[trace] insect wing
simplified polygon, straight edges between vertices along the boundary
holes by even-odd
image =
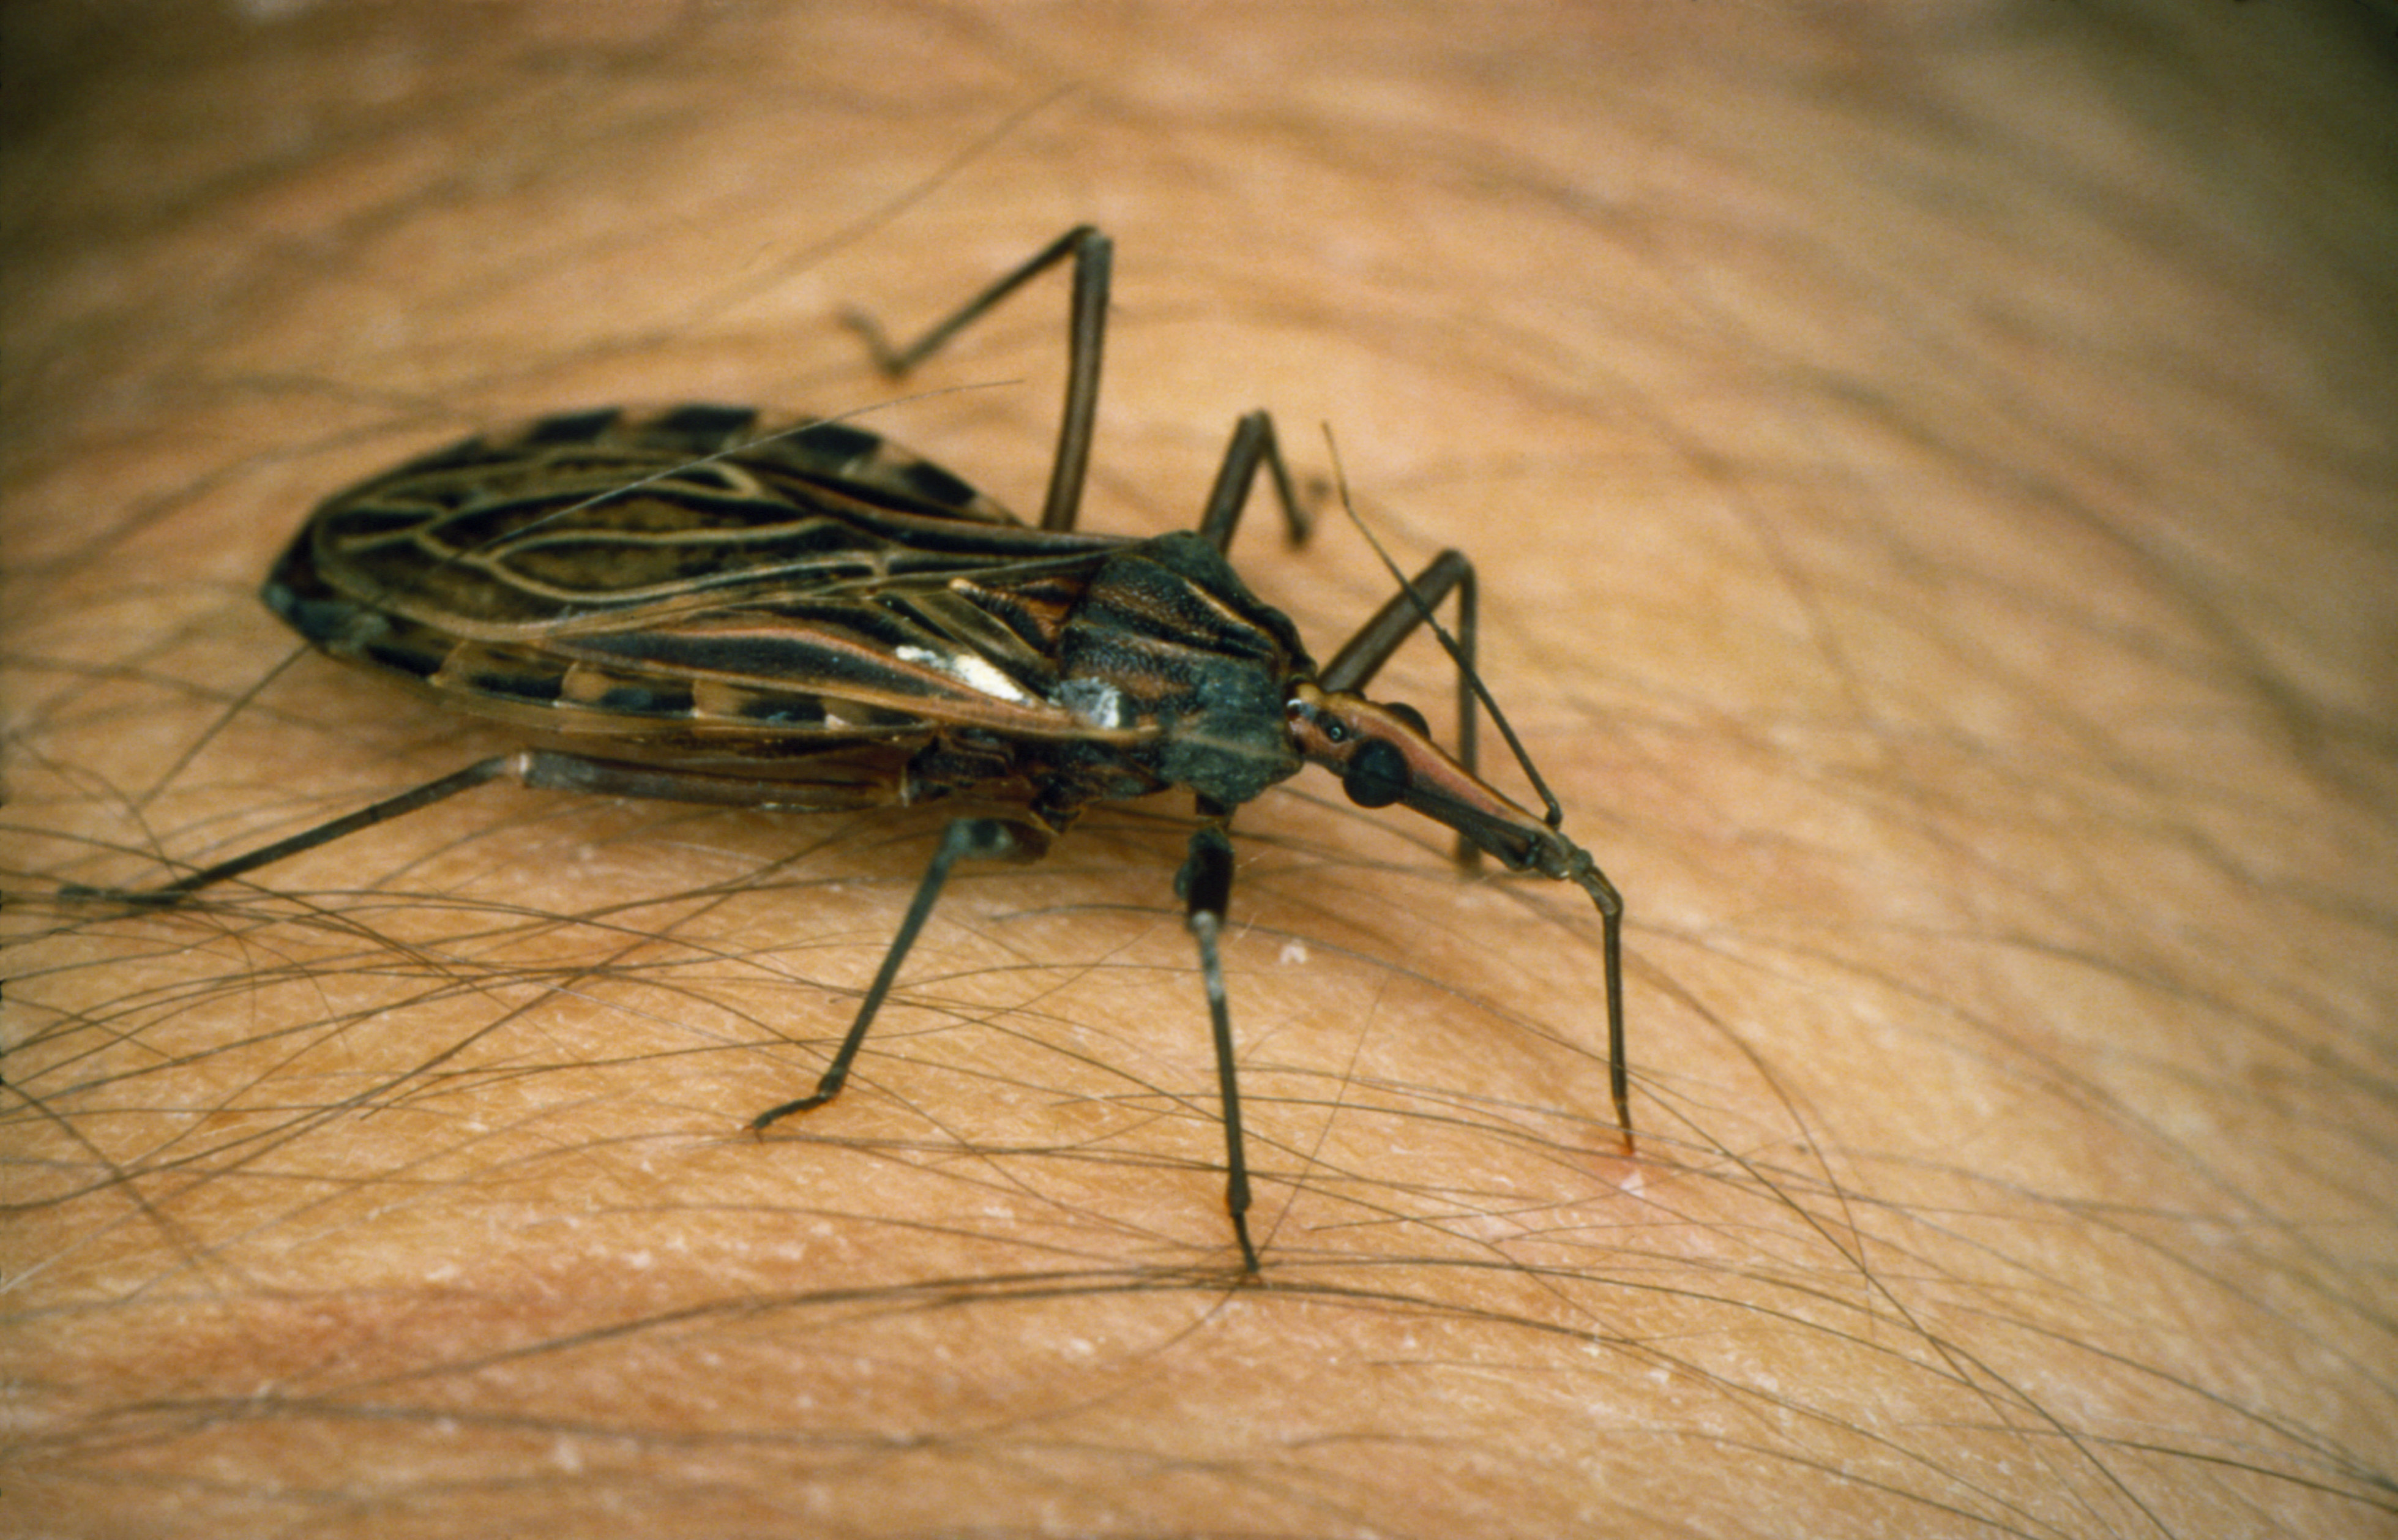
[[[317,512],[268,581],[267,604],[328,653],[439,691],[451,704],[550,731],[632,738],[702,738],[736,752],[806,753],[810,741],[903,740],[960,724],[1036,738],[1087,735],[1089,725],[1053,702],[1055,638],[1088,574],[1122,540],[1033,531],[950,474],[859,429],[824,424],[766,437],[743,409],[687,406],[647,418],[603,412],[544,419],[512,434],[467,440],[334,497]]]

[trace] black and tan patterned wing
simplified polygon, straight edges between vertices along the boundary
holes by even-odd
[[[553,417],[423,457],[327,501],[301,533],[266,584],[267,605],[328,654],[438,691],[449,704],[557,733],[708,741],[736,752],[799,754],[830,743],[918,738],[947,726],[976,726],[1020,738],[1087,736],[1091,724],[1055,702],[1055,638],[1091,573],[1123,540],[1031,530],[955,477],[874,435],[841,424],[764,428],[744,409],[688,406],[648,416],[609,412]]]

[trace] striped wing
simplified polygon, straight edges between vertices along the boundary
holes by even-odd
[[[1057,635],[1098,565],[1125,540],[1032,530],[947,471],[854,426],[820,424],[777,434],[744,409],[688,405],[648,417],[608,412],[543,419],[510,434],[470,439],[339,494],[318,509],[268,580],[266,603],[329,654],[430,686],[453,705],[560,733],[707,742],[737,753],[787,754],[863,740],[910,741],[945,726],[977,726],[1018,738],[1091,737],[1093,724],[1055,702]]]

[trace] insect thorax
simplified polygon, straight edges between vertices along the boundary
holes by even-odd
[[[1196,535],[1182,532],[1131,545],[1101,563],[1061,637],[1058,699],[1097,729],[1153,728],[1155,736],[1129,748],[1091,744],[1168,786],[1184,787],[1227,805],[1244,804],[1298,770],[1301,763],[1285,731],[1285,707],[1293,677],[1314,673],[1314,666],[1288,618],[1254,598],[1216,548]]]

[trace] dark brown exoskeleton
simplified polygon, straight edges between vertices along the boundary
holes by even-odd
[[[694,405],[640,416],[612,410],[555,416],[423,457],[330,499],[316,511],[267,579],[264,602],[310,642],[337,658],[429,690],[446,705],[522,724],[559,745],[496,756],[392,799],[147,891],[74,894],[164,903],[494,779],[599,793],[816,812],[919,803],[958,794],[1020,811],[950,822],[855,1020],[812,1093],[758,1114],[755,1130],[833,1099],[956,861],[1037,857],[1087,804],[1188,789],[1200,817],[1177,884],[1198,945],[1219,1073],[1233,1223],[1246,1270],[1257,1270],[1230,1022],[1219,946],[1233,869],[1227,828],[1233,811],[1311,762],[1333,771],[1361,806],[1406,805],[1457,831],[1462,849],[1581,885],[1600,910],[1614,1107],[1630,1148],[1621,970],[1621,898],[1588,855],[1560,833],[1561,812],[1508,736],[1547,809],[1536,817],[1474,771],[1476,700],[1507,730],[1472,670],[1475,588],[1467,560],[1444,551],[1320,669],[1286,616],[1253,597],[1223,556],[1260,469],[1270,472],[1294,542],[1309,530],[1265,412],[1240,421],[1196,531],[1138,540],[1075,532],[1098,395],[1111,243],[1088,226],[1069,232],[903,351],[855,317],[887,372],[903,373],[1033,276],[1071,256],[1074,273],[1065,414],[1041,524],[1031,528],[942,468],[844,423],[765,427],[749,409]],[[1461,608],[1456,640],[1434,627],[1461,667],[1459,750],[1444,752],[1412,707],[1370,702],[1359,693],[1398,646],[1453,591]]]

